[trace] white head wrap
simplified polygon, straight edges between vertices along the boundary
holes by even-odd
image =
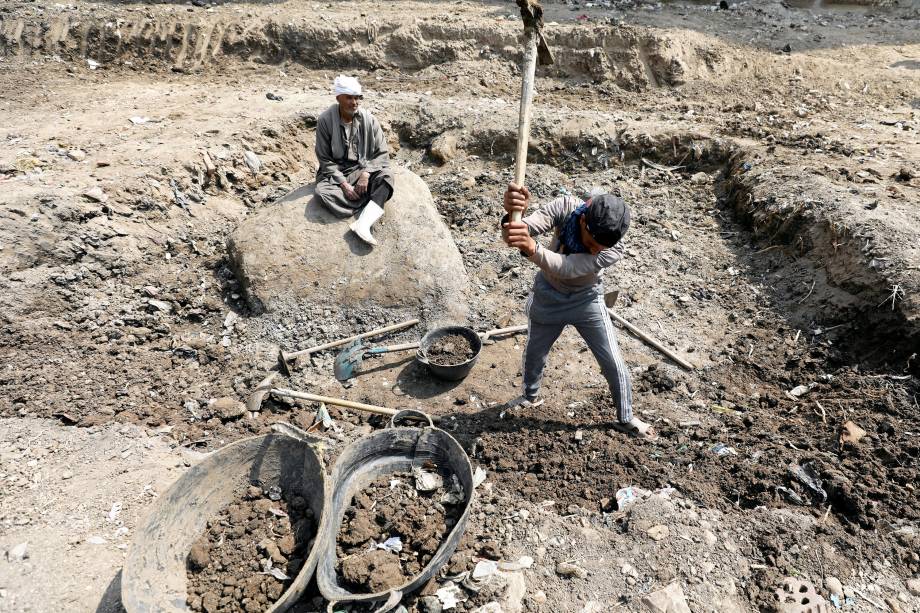
[[[334,85],[334,92],[336,96],[343,94],[347,95],[360,96],[362,95],[362,87],[356,78],[344,75],[340,75],[335,78]]]

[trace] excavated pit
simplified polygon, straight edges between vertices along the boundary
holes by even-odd
[[[317,356],[287,384],[400,408],[425,402],[432,412],[456,417],[445,426],[489,473],[497,491],[530,505],[553,499],[558,513],[612,513],[619,487],[674,487],[696,508],[717,509],[742,524],[764,507],[825,519],[814,535],[886,561],[902,576],[917,575],[916,505],[918,412],[916,274],[877,221],[841,214],[835,205],[853,198],[843,175],[804,176],[797,157],[818,148],[838,165],[858,165],[859,149],[849,141],[793,131],[740,118],[755,108],[745,92],[711,123],[700,117],[698,80],[718,89],[732,78],[782,71],[696,31],[684,36],[631,25],[562,23],[550,37],[559,64],[542,74],[530,145],[528,181],[536,202],[598,186],[617,191],[634,207],[634,224],[625,244],[627,257],[606,278],[622,291],[618,310],[700,368],[685,373],[621,331],[640,416],[654,422],[663,442],[652,446],[613,433],[609,401],[576,337],[563,336],[546,372],[546,407],[500,421],[495,407],[512,396],[517,381],[502,369],[520,358],[516,339],[484,350],[480,366],[457,388],[433,381],[400,357],[369,362],[349,390],[327,380],[334,353]],[[104,204],[30,185],[6,211],[0,244],[21,243],[22,249],[0,254],[5,277],[0,358],[16,366],[0,373],[6,393],[0,415],[36,415],[88,427],[114,421],[167,429],[177,445],[206,448],[263,430],[275,419],[313,426],[313,406],[269,400],[259,415],[217,411],[212,397],[243,399],[273,362],[278,347],[301,348],[407,318],[413,313],[313,302],[260,317],[248,308],[224,253],[225,238],[241,219],[312,177],[315,118],[328,102],[321,80],[338,71],[356,71],[379,91],[369,101],[388,132],[396,160],[424,178],[459,249],[473,288],[469,325],[482,330],[518,323],[534,270],[495,241],[500,196],[511,175],[516,134],[517,23],[382,19],[374,26],[241,15],[229,5],[211,14],[169,6],[120,12],[102,4],[89,14],[60,9],[0,17],[0,52],[7,67],[64,63],[68,79],[154,82],[161,78],[180,90],[200,78],[224,97],[240,96],[241,125],[215,115],[213,128],[163,113],[161,142],[182,131],[194,135],[145,174],[126,175]],[[815,568],[788,553],[801,535],[757,526],[750,529],[751,559],[771,566],[745,582],[746,603],[761,603],[784,575]],[[807,464],[822,479],[827,498],[820,503],[789,468]],[[453,562],[460,573],[465,559],[482,551],[476,525]],[[860,444],[840,443],[841,423],[851,420],[869,432]],[[268,113],[258,105],[266,92],[282,91],[291,106]],[[365,416],[331,412],[350,436],[368,425]],[[882,174],[877,183],[909,193],[914,184]],[[263,167],[253,173],[245,165],[244,151],[257,151]],[[242,100],[245,80],[254,79],[259,93]],[[608,518],[610,530],[629,531],[626,520]],[[278,86],[279,69],[302,81]],[[414,341],[419,329],[380,342]],[[227,213],[217,222],[201,214],[210,209]],[[222,152],[208,164],[200,151]],[[720,442],[739,455],[715,453]],[[41,159],[46,141],[30,145]]]

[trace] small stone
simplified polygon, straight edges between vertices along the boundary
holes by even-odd
[[[530,600],[534,603],[538,605],[542,605],[547,601],[547,597],[545,593],[541,590],[531,595]]]
[[[194,569],[203,569],[207,567],[210,562],[210,554],[208,546],[196,542],[189,551],[188,560],[189,565]]]
[[[582,441],[584,436],[582,431],[580,430],[576,430],[573,437],[575,442],[580,442]]]
[[[27,544],[28,543],[24,542],[15,546],[6,552],[6,557],[9,562],[18,562],[28,558],[29,556]]]
[[[109,198],[100,187],[96,186],[88,189],[83,192],[83,196],[90,200],[102,203],[106,203]]]
[[[569,578],[572,577],[576,577],[582,579],[586,578],[588,576],[588,572],[584,569],[574,564],[567,562],[559,562],[556,566],[555,570],[558,575]]]
[[[529,519],[530,513],[529,511],[525,509],[521,509],[518,513],[520,518],[525,521]]]
[[[262,164],[259,158],[254,152],[248,150],[244,152],[243,158],[245,163],[252,173],[257,173],[261,168]]]
[[[246,408],[245,404],[235,398],[227,397],[223,397],[212,401],[209,405],[209,407],[213,414],[225,421],[237,419],[243,417],[246,413]]]
[[[62,480],[67,480],[72,479],[74,475],[73,471],[67,469],[62,472],[61,477]]]
[[[703,172],[698,172],[691,176],[690,182],[697,185],[704,185],[709,183],[710,177],[707,173]]]
[[[826,577],[824,582],[825,586],[828,591],[830,595],[835,595],[843,598],[843,586],[840,580],[832,576]]]
[[[444,164],[456,157],[457,151],[457,139],[455,135],[448,132],[437,136],[432,142],[429,149],[431,156],[440,164]]]
[[[172,306],[168,303],[160,300],[152,299],[148,299],[147,303],[151,308],[151,312],[159,312],[170,313],[172,310]]]
[[[72,160],[77,161],[82,161],[86,159],[86,153],[79,149],[72,149],[67,152],[67,156]]]
[[[665,525],[657,525],[648,529],[647,533],[652,539],[656,541],[660,541],[668,537],[670,533],[669,528]]]
[[[906,585],[912,595],[920,597],[920,578],[914,578],[907,580]]]
[[[714,546],[718,540],[716,536],[713,532],[709,530],[705,530],[703,533],[703,538],[706,543],[710,546]]]

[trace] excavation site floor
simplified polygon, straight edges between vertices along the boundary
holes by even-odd
[[[534,206],[596,188],[621,195],[633,211],[622,260],[604,273],[606,289],[620,291],[613,311],[694,366],[684,369],[620,326],[616,336],[631,374],[635,414],[655,427],[657,440],[634,439],[615,430],[615,409],[596,361],[574,329],[566,329],[548,357],[541,407],[508,409],[503,405],[520,393],[524,333],[487,342],[472,373],[460,383],[435,380],[410,350],[365,358],[357,376],[343,384],[333,377],[334,349],[299,361],[280,387],[436,415],[484,473],[459,550],[430,584],[402,601],[409,612],[441,611],[445,589],[458,596],[457,611],[576,612],[669,610],[650,603],[667,586],[690,611],[785,611],[775,593],[792,577],[846,611],[920,611],[920,357],[920,3],[904,0],[857,3],[737,2],[720,11],[716,2],[572,1],[546,3],[546,35],[557,63],[538,69],[527,173]],[[268,396],[256,412],[244,404],[284,349],[291,352],[418,316],[422,323],[369,344],[412,342],[445,317],[430,303],[413,307],[331,301],[327,292],[350,283],[336,271],[264,309],[254,308],[228,252],[228,238],[243,221],[314,178],[316,118],[334,102],[330,83],[339,72],[358,76],[366,90],[362,104],[382,122],[395,163],[422,178],[467,270],[466,324],[480,331],[527,323],[523,308],[537,268],[500,241],[501,196],[513,173],[520,87],[521,22],[512,2],[31,2],[8,0],[0,9],[0,552],[0,611],[120,611],[120,572],[136,528],[161,493],[206,453],[285,421],[323,437],[329,466],[348,443],[386,424],[381,418],[331,406],[324,426],[319,404]],[[327,610],[312,586],[296,611]],[[424,254],[423,245],[408,244],[396,253]]]

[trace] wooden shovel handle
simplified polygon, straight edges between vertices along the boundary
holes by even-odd
[[[694,366],[665,347],[661,343],[617,314],[611,308],[607,309],[611,317],[622,325],[633,334],[663,354],[688,371],[694,370]]]
[[[402,329],[418,324],[420,319],[413,319],[404,322],[380,328],[367,332],[306,349],[291,353],[284,353],[284,360],[290,360],[305,355],[309,355],[323,350],[339,346],[368,337],[375,336]]]

